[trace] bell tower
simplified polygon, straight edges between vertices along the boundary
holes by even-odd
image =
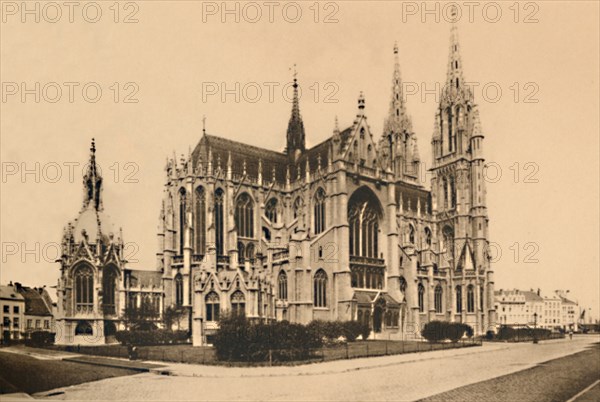
[[[492,327],[495,320],[493,294],[493,277],[487,252],[489,241],[485,183],[483,179],[484,160],[482,154],[484,137],[480,121],[479,111],[470,88],[465,83],[457,28],[454,23],[451,29],[446,81],[435,116],[432,144],[433,157],[431,173],[432,210],[438,222],[440,267],[450,271],[449,291],[452,295],[450,319],[469,324],[478,331],[484,332]],[[475,306],[467,309],[467,292],[474,292]]]

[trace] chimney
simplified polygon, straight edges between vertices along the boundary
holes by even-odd
[[[17,291],[19,291],[23,288],[22,287],[21,283],[17,282],[15,282],[15,287]]]
[[[540,296],[540,288],[538,288],[537,291],[537,295]]]

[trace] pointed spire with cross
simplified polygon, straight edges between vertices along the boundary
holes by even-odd
[[[102,200],[101,196],[102,186],[102,177],[96,163],[96,154],[95,139],[92,138],[90,149],[90,161],[83,179],[85,192],[83,204],[84,208],[91,206],[97,210],[102,210]]]
[[[287,130],[287,144],[286,151],[289,156],[296,156],[297,150],[301,153],[305,151],[305,132],[303,123],[299,108],[299,91],[298,86],[296,64],[294,64],[293,83],[293,88],[292,111]]]

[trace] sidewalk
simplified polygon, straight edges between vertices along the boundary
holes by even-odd
[[[544,341],[537,344],[528,343],[516,344],[486,344],[482,347],[336,361],[292,367],[257,367],[231,368],[219,366],[206,366],[179,364],[167,364],[163,371],[169,371],[174,376],[164,376],[147,373],[129,377],[112,378],[34,395],[44,398],[78,401],[96,399],[102,394],[102,399],[129,400],[188,400],[192,401],[203,400],[294,400],[362,401],[367,400],[416,400],[452,390],[457,388],[521,371],[554,359],[582,351],[600,339],[596,336],[569,340]],[[495,393],[497,397],[501,399],[503,395]]]
[[[295,366],[251,367],[233,367],[206,365],[199,365],[175,363],[165,363],[161,369],[150,371],[155,373],[186,377],[217,378],[243,378],[266,377],[309,376],[344,373],[361,370],[366,370],[415,362],[455,356],[463,356],[510,348],[508,344],[489,344],[485,344],[479,347],[463,348],[383,356],[337,360],[326,362],[320,362]],[[150,362],[159,364],[163,362]]]

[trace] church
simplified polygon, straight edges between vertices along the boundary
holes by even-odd
[[[419,339],[421,326],[432,320],[463,322],[473,327],[475,334],[482,334],[495,327],[494,280],[487,251],[489,242],[483,151],[483,132],[473,95],[464,78],[457,32],[454,26],[451,32],[447,77],[434,118],[430,190],[422,185],[424,177],[415,133],[404,100],[397,45],[394,49],[394,64],[389,109],[382,134],[369,129],[365,97],[360,94],[352,126],[343,129],[336,124],[330,138],[308,149],[298,96],[298,81],[294,78],[294,94],[285,150],[274,151],[203,132],[200,141],[186,157],[169,159],[166,166],[165,188],[159,214],[156,270],[144,271],[127,269],[123,256],[123,235],[112,227],[102,203],[102,179],[95,165],[95,147],[92,143],[89,168],[84,178],[84,202],[78,218],[65,226],[62,243],[61,274],[58,284],[57,344],[113,343],[115,332],[123,327],[122,313],[126,307],[149,303],[160,314],[173,305],[183,311],[182,328],[190,331],[193,345],[209,345],[218,327],[219,316],[225,312],[241,313],[252,320],[285,320],[306,324],[313,320],[356,320],[370,325],[372,338]]]

